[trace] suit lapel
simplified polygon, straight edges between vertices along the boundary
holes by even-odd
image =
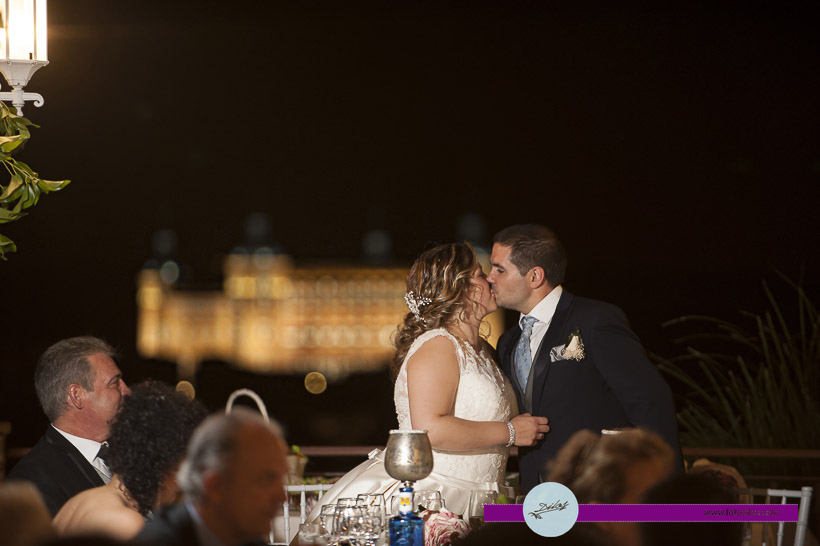
[[[574,296],[567,291],[563,290],[549,327],[543,338],[539,348],[535,364],[536,370],[533,378],[532,405],[534,414],[540,406],[543,391],[551,365],[550,352],[552,348],[565,342],[563,334],[567,320],[569,316]]]
[[[64,452],[79,471],[93,487],[105,485],[105,483],[90,463],[86,460],[75,446],[51,425],[49,425],[45,436],[47,441],[56,449]]]

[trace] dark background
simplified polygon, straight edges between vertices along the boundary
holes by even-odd
[[[33,445],[46,423],[34,396],[32,377],[37,356],[51,343],[73,335],[96,334],[119,346],[125,379],[132,383],[149,376],[175,382],[174,364],[141,359],[136,352],[135,275],[152,254],[152,234],[163,227],[177,231],[179,260],[187,265],[186,286],[219,289],[222,257],[243,240],[243,222],[251,211],[270,215],[274,239],[297,260],[359,261],[363,234],[381,228],[392,235],[394,263],[407,266],[429,241],[455,241],[457,218],[468,212],[483,217],[488,236],[512,223],[539,222],[556,229],[569,251],[568,290],[621,305],[649,351],[669,356],[681,351],[661,322],[690,312],[738,319],[738,309],[763,310],[762,279],[791,301],[773,266],[796,279],[804,270],[806,290],[817,296],[819,230],[816,217],[820,162],[820,91],[817,4],[718,4],[709,8],[534,2],[262,2],[61,0],[49,4],[49,65],[36,73],[26,90],[44,94],[44,107],[25,106],[25,115],[42,126],[19,156],[48,179],[73,179],[64,191],[44,196],[28,217],[0,228],[20,249],[1,264],[0,420],[12,421],[11,448]],[[232,390],[246,386],[258,391],[297,444],[380,444],[395,420],[387,373],[350,377],[317,396],[305,392],[301,376],[267,377],[239,372],[222,362],[206,362],[198,378],[198,394],[212,410],[222,406]]]

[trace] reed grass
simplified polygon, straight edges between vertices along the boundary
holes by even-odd
[[[653,356],[662,371],[684,386],[684,392],[677,391],[681,445],[695,447],[735,447],[797,449],[820,449],[820,321],[817,310],[800,284],[777,272],[797,297],[797,320],[789,325],[776,298],[765,281],[762,283],[769,307],[761,314],[740,312],[749,325],[745,328],[728,321],[708,316],[692,315],[668,321],[664,327],[676,327],[686,323],[705,329],[674,340],[686,345],[686,353],[669,359]],[[722,461],[737,467],[742,474],[820,476],[820,461],[796,460],[791,461],[735,459]]]

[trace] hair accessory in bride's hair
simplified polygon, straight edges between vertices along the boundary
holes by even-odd
[[[415,296],[413,291],[409,291],[411,292],[406,293],[404,297],[409,310],[413,313],[417,320],[425,321],[421,317],[421,308],[431,303],[431,300],[428,298],[419,296]]]

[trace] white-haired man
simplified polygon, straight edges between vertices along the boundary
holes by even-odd
[[[278,426],[265,423],[258,414],[240,408],[227,415],[223,414],[212,415],[197,428],[189,444],[186,457],[178,474],[178,482],[185,496],[185,503],[164,508],[146,525],[136,538],[136,542],[160,546],[238,546],[242,544],[265,544],[275,512],[286,499],[284,487],[287,472],[286,446]]]

